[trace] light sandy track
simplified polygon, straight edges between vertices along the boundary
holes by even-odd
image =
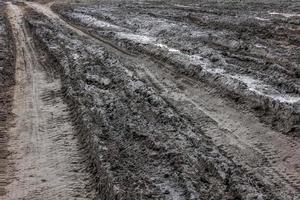
[[[92,194],[87,192],[87,188],[90,184],[90,174],[84,172],[85,166],[82,159],[76,139],[75,132],[69,119],[69,114],[67,106],[63,101],[61,91],[61,83],[59,79],[48,75],[44,72],[42,67],[39,63],[33,47],[31,39],[26,31],[23,19],[23,9],[8,2],[7,7],[7,12],[12,28],[16,47],[16,84],[14,94],[13,114],[16,114],[15,126],[9,130],[10,140],[8,144],[8,149],[11,153],[9,159],[13,164],[9,169],[8,175],[12,182],[6,189],[8,194],[2,198],[7,200],[22,199],[27,200],[68,199],[90,199]]]
[[[132,57],[130,60],[141,64],[136,64],[136,71],[140,77],[143,77],[156,86],[162,97],[175,106],[179,111],[188,115],[199,126],[206,131],[206,134],[211,137],[215,143],[231,157],[236,163],[241,165],[247,169],[249,173],[259,176],[267,183],[283,185],[278,188],[282,191],[289,190],[295,194],[299,193],[300,187],[300,144],[299,139],[286,136],[267,127],[263,124],[254,116],[251,113],[238,111],[233,104],[219,97],[214,89],[209,88],[203,84],[190,79],[177,73],[172,71],[172,67],[164,63],[154,63],[150,60],[142,61]],[[58,15],[51,11],[49,7],[34,3],[28,3],[29,6],[51,18],[56,19],[81,35],[85,35],[94,40],[101,39],[97,41],[103,43],[104,39],[92,36],[85,31],[69,24],[61,19]],[[103,44],[114,53],[124,58],[129,57],[125,50],[121,50],[114,45]],[[149,63],[147,66],[140,63]]]

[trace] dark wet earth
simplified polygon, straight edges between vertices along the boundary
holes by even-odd
[[[4,187],[9,184],[6,174],[8,165],[7,158],[9,154],[7,150],[7,146],[8,136],[6,127],[12,120],[13,115],[11,111],[12,109],[12,102],[14,79],[14,69],[13,64],[14,60],[13,51],[12,35],[10,35],[10,30],[6,16],[4,12],[0,10],[0,198],[5,192]],[[0,2],[0,8],[4,7],[4,3]]]
[[[54,72],[61,77],[63,97],[70,109],[72,121],[86,156],[89,171],[93,174],[93,187],[97,190],[97,199],[224,199],[228,200],[245,199],[269,200],[278,199],[286,200],[299,199],[300,185],[300,39],[300,5],[296,2],[252,1],[248,4],[241,1],[188,1],[180,2],[144,1],[112,2],[102,1],[97,3],[56,3],[52,4],[24,3],[18,5],[26,9],[25,20],[28,31],[32,34],[35,48],[45,54],[40,62],[47,66],[44,70]]]
[[[74,23],[83,26],[95,35],[100,36],[112,41],[118,45],[138,54],[147,54],[174,64],[180,63],[185,66],[179,68],[190,76],[207,82],[225,91],[234,98],[246,103],[251,108],[257,111],[262,120],[279,130],[285,132],[292,132],[299,127],[300,74],[299,67],[299,46],[300,42],[299,33],[300,18],[296,3],[284,3],[279,6],[275,3],[251,3],[247,4],[239,3],[211,3],[199,2],[182,4],[178,3],[142,2],[136,3],[105,3],[87,6],[83,5],[66,6],[66,8],[56,7],[60,14]]]

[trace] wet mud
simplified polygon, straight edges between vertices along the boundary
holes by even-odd
[[[6,152],[12,152],[9,158],[14,166],[5,171],[0,164],[0,175],[10,175],[10,184],[0,185],[0,193],[7,199],[172,199],[276,200],[295,200],[300,198],[300,126],[299,15],[300,7],[294,2],[265,1],[237,2],[228,1],[221,2],[209,1],[132,1],[128,2],[108,1],[90,3],[58,2],[22,2],[8,5],[9,24],[13,27],[13,33],[2,31],[10,28],[0,23],[0,38],[6,45],[0,53],[1,62],[12,63],[6,72],[0,75],[1,80],[14,80],[7,77],[14,77],[14,64],[17,68],[15,76],[20,83],[15,86],[10,101],[4,100],[5,105],[10,105],[17,116],[14,127],[9,129],[12,136]],[[14,49],[10,41],[13,36],[14,42],[21,49]],[[7,88],[14,86],[14,81],[4,82]],[[8,58],[13,59],[15,55],[17,63],[9,62]],[[2,122],[7,126],[8,117]]]
[[[296,22],[299,16],[286,17],[274,14],[271,9],[272,5],[261,3],[265,8],[261,10],[256,10],[253,5],[242,5],[234,6],[230,4],[218,6],[208,3],[182,5],[178,4],[159,3],[155,4],[145,2],[128,4],[108,3],[97,4],[92,6],[65,6],[65,8],[60,5],[52,7],[68,20],[77,25],[82,26],[93,35],[105,38],[141,56],[146,54],[156,59],[168,62],[175,66],[179,72],[217,87],[227,96],[251,109],[267,124],[285,133],[296,135],[299,130],[299,97],[299,45],[298,41],[299,27]],[[243,7],[248,7],[244,13]]]
[[[116,198],[135,199],[294,199],[298,196],[297,168],[290,168],[290,164],[275,159],[272,147],[283,152],[298,149],[298,141],[281,134],[294,128],[298,116],[296,112],[297,95],[286,95],[279,92],[283,88],[275,87],[279,97],[264,92],[261,87],[269,87],[275,91],[271,83],[234,73],[239,70],[227,72],[228,68],[217,68],[212,63],[225,59],[215,52],[221,51],[208,46],[203,54],[192,55],[177,47],[163,42],[155,34],[157,26],[142,22],[156,23],[152,16],[147,20],[141,15],[133,19],[127,16],[127,26],[122,25],[123,21],[116,15],[119,4],[107,4],[95,5],[97,9],[75,5],[71,13],[69,6],[53,6],[54,10],[60,7],[59,13],[65,17],[63,19],[48,7],[33,2],[26,5],[32,9],[26,20],[35,37],[57,63],[62,77],[65,96],[74,116],[73,121],[77,128],[82,142],[86,147],[96,180],[99,198],[110,199]],[[282,133],[274,131],[261,123],[252,110],[247,108],[247,104],[252,104],[251,97],[271,112],[267,115],[274,119],[272,115],[286,109],[287,120],[281,126],[285,128]],[[235,117],[245,115],[242,119],[232,123],[241,123],[236,131],[231,130],[229,121],[222,121],[213,110],[212,104],[201,102],[201,96],[194,97],[200,91],[203,98],[216,97],[220,106],[226,106],[223,111]],[[105,11],[117,19],[113,21],[107,17],[105,21],[97,16]],[[261,104],[260,99],[274,99],[276,110],[271,110],[267,100]],[[240,103],[239,96],[251,99],[234,110],[233,105]],[[281,150],[277,144],[290,143],[290,149]],[[178,32],[183,25],[177,22],[172,24]],[[281,167],[292,173],[291,177],[280,171]],[[237,100],[233,102],[230,93],[235,91]],[[244,125],[254,116],[253,125]],[[297,153],[289,162],[297,162]],[[175,31],[169,28],[162,31],[170,37],[168,30]],[[225,90],[224,94],[218,95],[219,88]],[[235,134],[246,132],[237,139]],[[258,131],[266,132],[261,136],[257,135]],[[266,143],[270,138],[272,143],[268,147]],[[95,15],[86,15],[87,10]],[[154,35],[140,34],[143,31]],[[77,10],[86,9],[85,13]],[[206,91],[199,88],[207,87]],[[211,55],[204,54],[213,51]]]
[[[7,186],[10,181],[7,176],[7,169],[10,164],[7,158],[10,153],[7,149],[7,144],[9,139],[9,135],[7,132],[9,128],[12,124],[11,121],[13,120],[14,116],[12,112],[13,94],[13,88],[15,83],[14,78],[14,70],[15,72],[14,63],[14,47],[12,34],[11,30],[5,11],[1,9],[0,14],[0,69],[0,198],[6,194],[5,186]],[[1,8],[5,6],[3,2],[0,1],[0,6]]]

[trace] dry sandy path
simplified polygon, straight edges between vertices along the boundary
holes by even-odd
[[[9,3],[7,5],[7,14],[12,27],[16,48],[16,84],[14,94],[13,113],[16,115],[15,124],[9,131],[10,139],[8,145],[8,149],[11,153],[9,159],[13,164],[10,166],[8,175],[12,182],[6,187],[7,195],[2,199],[10,200],[23,199],[21,200],[80,199],[92,199],[92,193],[87,189],[91,182],[90,174],[84,172],[86,167],[80,152],[75,132],[70,121],[69,111],[63,100],[61,92],[61,83],[59,78],[45,73],[37,58],[32,41],[25,27],[23,19],[23,8]]]

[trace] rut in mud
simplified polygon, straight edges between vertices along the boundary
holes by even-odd
[[[234,164],[220,153],[205,136],[176,111],[170,104],[157,94],[152,85],[147,85],[131,68],[132,63],[120,58],[118,54],[113,54],[105,48],[96,43],[84,34],[75,35],[73,30],[61,25],[66,24],[56,17],[50,18],[34,13],[27,18],[32,31],[49,52],[56,58],[61,65],[64,78],[64,84],[67,88],[69,99],[80,114],[76,120],[80,130],[90,150],[90,156],[94,164],[100,198],[150,199],[154,198],[163,199],[194,199],[225,196],[231,198],[247,195],[255,196],[261,196],[255,185],[251,184],[249,178],[243,175],[241,169],[236,168]],[[54,38],[53,42],[49,43],[47,38]],[[39,6],[32,6],[39,11]],[[202,181],[197,179],[201,177]]]
[[[280,182],[287,187],[280,188],[278,192],[288,190],[297,191],[299,187],[298,179],[299,173],[298,169],[299,153],[299,140],[291,138],[268,128],[257,119],[250,113],[238,111],[233,103],[216,95],[218,91],[192,79],[185,75],[180,75],[175,67],[167,63],[164,63],[152,57],[143,59],[134,55],[126,52],[127,50],[110,43],[100,35],[93,34],[98,30],[90,29],[85,29],[81,25],[81,30],[76,31],[88,33],[88,30],[97,39],[102,39],[98,42],[106,41],[104,45],[113,53],[134,63],[134,69],[139,76],[147,81],[149,85],[154,85],[161,96],[178,110],[188,116],[202,129],[206,130],[207,134],[212,137],[216,145],[229,154],[237,163],[241,164],[251,173],[260,176],[264,176],[264,181],[275,186]],[[49,16],[58,19],[59,17],[48,9],[46,13]],[[38,9],[39,5],[34,5],[37,11],[44,13],[46,8]],[[122,45],[126,46],[125,41]],[[75,25],[72,29],[76,29]]]
[[[7,12],[15,40],[16,50],[16,85],[14,91],[13,112],[16,116],[5,151],[10,153],[5,159],[9,164],[9,168],[0,166],[0,173],[6,174],[11,183],[0,187],[0,191],[6,199],[176,199],[197,199],[295,200],[300,198],[300,157],[299,60],[298,15],[283,12],[291,5],[282,3],[282,12],[276,7],[264,14],[271,4],[239,3],[236,7],[229,3],[221,3],[216,6],[210,1],[202,4],[189,2],[184,5],[171,2],[130,2],[123,4],[117,1],[109,2],[104,1],[100,3],[61,4],[52,2],[45,4],[26,2],[15,5],[8,3]],[[258,5],[262,5],[258,12],[254,11]],[[269,32],[273,28],[277,29],[277,33]],[[239,13],[241,7],[246,13]]]
[[[208,3],[196,4],[194,8],[170,4],[164,2],[150,3],[130,3],[123,5],[116,2],[90,5],[53,6],[56,10],[72,23],[83,27],[95,35],[109,40],[132,51],[151,56],[177,66],[178,71],[198,80],[203,81],[223,91],[222,93],[230,97],[240,105],[245,105],[254,110],[261,120],[282,132],[297,135],[299,131],[300,118],[299,107],[299,62],[299,48],[297,44],[297,26],[290,22],[268,19],[269,21],[263,23],[256,19],[263,11],[258,12],[248,11],[244,14],[236,10],[234,6],[224,14],[221,10],[226,8],[215,8]],[[202,7],[206,8],[207,4],[213,8],[205,13]],[[279,29],[279,33],[269,33],[269,29]],[[256,30],[251,36],[249,26]],[[236,19],[236,15],[241,17]]]
[[[125,187],[122,173],[134,174],[140,176],[139,172],[131,172],[130,167],[140,168],[140,164],[132,160],[139,152],[131,146],[147,139],[150,133],[143,134],[144,139],[134,135],[138,132],[144,132],[147,128],[141,128],[142,122],[138,125],[131,121],[137,120],[132,116],[137,115],[150,123],[158,126],[159,122],[152,122],[152,118],[139,112],[140,108],[134,105],[126,103],[125,99],[129,98],[131,102],[140,102],[139,97],[133,96],[130,87],[147,88],[154,91],[153,95],[143,97],[149,99],[150,105],[141,104],[144,109],[150,112],[159,108],[168,107],[179,116],[179,124],[183,124],[202,134],[195,136],[200,138],[203,133],[205,138],[212,138],[212,147],[215,146],[223,152],[237,165],[235,169],[241,168],[246,171],[247,178],[257,181],[258,188],[269,191],[260,195],[258,191],[251,198],[261,197],[271,199],[270,195],[274,195],[279,199],[292,199],[297,198],[299,187],[298,175],[299,141],[284,135],[267,127],[248,110],[241,111],[228,99],[218,95],[219,91],[190,76],[182,61],[177,63],[161,61],[157,54],[152,54],[149,43],[153,42],[150,37],[129,33],[124,33],[125,29],[117,30],[122,32],[119,39],[112,30],[119,27],[93,18],[86,16],[100,26],[86,28],[86,24],[69,17],[67,23],[47,7],[36,3],[27,4],[42,15],[28,17],[28,21],[36,35],[60,63],[64,70],[65,76],[69,78],[68,85],[74,85],[74,89],[70,91],[70,97],[74,103],[83,106],[80,110],[91,110],[90,117],[87,111],[81,120],[88,124],[81,128],[92,135],[104,143],[102,148],[115,152],[116,156],[124,152],[123,146],[127,146],[126,151],[131,160],[123,161],[122,156],[118,158],[119,162],[133,162],[128,166],[111,160],[105,157],[99,160],[95,154],[99,151],[98,155],[112,155],[103,150],[97,151],[93,139],[88,139],[88,145],[92,146],[91,153],[98,169],[99,179],[111,175],[102,175],[103,171],[112,173],[112,177],[120,177],[117,181],[113,179],[109,182],[119,188],[110,190],[103,185],[99,187],[100,191],[108,191],[112,194],[116,193],[121,196],[126,196],[131,189]],[[189,188],[187,179],[197,182],[188,175],[183,174],[185,187],[180,189],[174,180],[158,179],[159,185],[165,185],[160,189],[168,188],[166,194],[161,196],[156,184],[152,185],[153,189],[149,188],[149,193],[136,191],[132,193],[150,198],[154,196],[167,199],[175,195],[187,198],[199,195],[212,195],[211,191],[198,190],[198,186],[192,184],[194,189]],[[86,41],[90,40],[103,47],[100,51],[93,46],[79,50],[80,40]],[[186,155],[189,150],[181,144],[174,149],[180,149],[181,154]],[[120,138],[127,139],[121,143],[118,138],[108,136],[112,135],[126,134]],[[141,170],[144,174],[143,179],[147,180],[148,169],[144,166]],[[66,37],[56,35],[50,29],[56,26],[55,32],[65,33]],[[208,157],[213,157],[208,150],[198,150]],[[90,127],[96,127],[100,122],[99,133],[92,131]],[[124,85],[123,90],[127,96],[125,98],[120,89],[120,80]],[[126,81],[140,80],[136,83],[126,86]],[[179,50],[169,48],[168,51],[178,55]],[[164,51],[159,51],[160,56],[172,56]],[[103,163],[112,164],[115,167],[103,168]],[[112,74],[122,74],[120,79],[115,80]],[[245,195],[238,192],[227,194],[228,198],[233,195]],[[109,145],[110,143],[120,147],[119,152]],[[74,41],[74,33],[84,37]],[[76,96],[82,96],[82,92],[89,96],[90,100]],[[124,127],[125,132],[118,128],[131,123],[130,128]],[[131,50],[136,48],[145,54],[138,54]],[[193,162],[191,158],[179,164],[184,166],[186,162]],[[59,57],[63,51],[68,51],[64,58]],[[111,97],[103,100],[100,94]],[[168,47],[161,44],[155,44],[164,49]],[[140,139],[134,143],[130,141],[136,137]],[[220,170],[217,160],[213,165]],[[188,131],[175,128],[175,132]],[[82,80],[75,84],[71,79]],[[47,38],[56,38],[50,43]],[[127,113],[125,122],[122,113]],[[92,61],[95,55],[97,55],[97,61]],[[238,189],[241,181],[235,183]],[[164,106],[160,107],[161,102],[157,99],[162,100]],[[151,140],[161,140],[151,136]],[[205,158],[198,163],[207,162]],[[143,150],[143,155],[147,154],[147,150]],[[133,94],[141,89],[134,89]],[[128,105],[133,112],[126,109]],[[164,137],[161,132],[156,134]],[[214,171],[211,176],[217,176]],[[207,180],[211,184],[211,177]],[[119,93],[113,94],[116,89]],[[106,136],[111,139],[106,141]],[[84,20],[84,14],[80,14]],[[227,163],[226,158],[222,162]],[[231,173],[225,170],[225,174]],[[168,180],[168,184],[162,181]],[[117,69],[112,70],[112,66]],[[205,139],[202,144],[206,144]],[[153,196],[148,196],[154,192]],[[104,57],[101,52],[104,51]],[[155,159],[163,159],[159,157]]]
[[[7,5],[7,13],[11,25],[16,47],[16,83],[14,91],[13,112],[16,116],[14,120],[14,125],[10,128],[9,133],[8,151],[11,155],[7,158],[11,164],[7,171],[10,183],[6,188],[6,194],[2,199],[40,199],[68,199],[72,198],[81,199],[91,199],[92,197],[88,189],[91,182],[90,174],[85,172],[86,166],[78,144],[74,128],[71,123],[70,116],[67,105],[63,101],[60,78],[53,73],[46,73],[45,66],[40,65],[40,58],[36,53],[31,36],[28,33],[23,18],[23,8],[9,3]]]
[[[290,62],[280,62],[279,58],[275,58],[271,48],[283,48],[282,44],[269,47],[268,40],[265,48],[270,52],[268,56],[263,52],[258,52],[256,48],[248,44],[249,41],[239,41],[239,45],[229,31],[230,39],[223,38],[222,32],[206,37],[210,30],[205,26],[205,30],[186,23],[184,19],[190,19],[183,16],[190,14],[195,15],[211,15],[204,12],[198,4],[195,8],[159,3],[155,4],[147,3],[134,3],[123,6],[122,12],[119,12],[120,4],[116,3],[108,3],[106,4],[65,6],[63,9],[61,5],[53,7],[70,22],[98,38],[105,38],[122,47],[137,53],[136,57],[142,53],[150,56],[146,62],[151,63],[146,66],[150,79],[159,86],[165,96],[178,102],[182,102],[182,109],[187,115],[191,115],[195,109],[190,110],[184,107],[189,101],[191,106],[203,112],[218,123],[218,127],[226,131],[222,133],[213,131],[213,126],[207,125],[212,138],[227,152],[240,162],[246,159],[246,167],[251,170],[263,169],[270,182],[283,182],[289,187],[299,190],[299,139],[282,135],[279,131],[275,131],[268,128],[246,109],[237,107],[240,97],[231,94],[240,92],[241,97],[254,94],[240,89],[245,86],[238,81],[249,81],[247,87],[259,94],[255,96],[257,103],[273,109],[281,108],[280,104],[292,108],[295,117],[299,119],[299,103],[297,95],[297,90],[299,83],[296,64],[300,62],[292,55],[298,55],[296,46],[290,46],[284,47],[290,51]],[[270,97],[267,93],[269,88],[275,87],[280,84],[289,95],[294,88],[295,102],[288,103],[278,102],[275,97],[269,103]],[[264,89],[266,93],[255,91],[256,78],[261,78],[270,84],[273,80],[272,85]],[[220,97],[218,93],[226,93],[228,87],[231,95],[238,100],[233,102],[225,98]],[[263,62],[270,63],[264,65],[273,65],[252,71],[252,62],[256,65],[261,66]],[[262,78],[265,73],[273,73],[278,79],[274,78],[267,80]],[[229,22],[225,19],[231,17],[225,15],[222,24],[229,29]],[[287,24],[282,31],[287,33],[293,25]],[[245,58],[243,47],[250,49],[249,56]],[[218,88],[222,87],[222,91],[210,88],[202,81]],[[202,53],[190,56],[186,49],[192,52],[200,51]],[[284,113],[276,112],[283,117],[288,113],[288,109],[283,109]],[[212,48],[212,43],[219,43],[217,51]],[[237,32],[246,28],[242,21]],[[279,38],[285,40],[283,35],[275,35],[270,38]],[[250,41],[254,43],[262,41],[254,37]],[[214,65],[206,65],[209,61],[206,57],[214,61]],[[191,57],[198,58],[198,63],[191,61]],[[289,33],[288,39],[292,39],[295,33]],[[159,67],[149,61],[159,61]],[[263,108],[257,105],[257,110],[263,113]],[[223,20],[219,16],[210,20]],[[246,70],[247,76],[238,74]],[[176,49],[167,45],[182,46]],[[299,129],[293,129],[295,134],[299,134]],[[286,69],[286,73],[279,73],[281,69]],[[226,70],[232,70],[227,78]],[[198,49],[196,45],[201,45],[204,50]],[[217,14],[221,10],[209,11]],[[295,120],[295,127],[299,126],[299,122]],[[282,94],[289,102],[288,95]],[[275,26],[271,23],[263,26]],[[256,13],[251,13],[255,19]],[[183,18],[176,18],[176,14]],[[276,119],[280,123],[285,121]],[[294,40],[289,43],[296,44]],[[263,34],[257,31],[257,35]],[[234,61],[235,65],[229,65]],[[221,65],[225,68],[217,68]],[[193,119],[197,119],[196,113]],[[295,82],[290,84],[291,79]],[[275,113],[272,117],[277,118]],[[172,38],[167,40],[166,36]],[[238,59],[244,63],[238,62]],[[237,74],[233,76],[233,72]]]

